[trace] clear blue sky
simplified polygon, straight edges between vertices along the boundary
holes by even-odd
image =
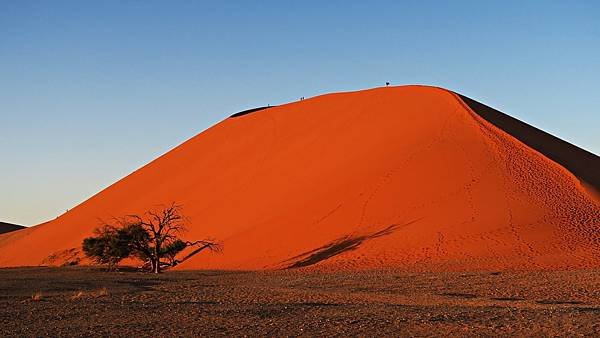
[[[389,80],[393,84],[431,84],[455,90],[501,110],[597,154],[600,153],[600,1],[288,1],[0,1],[0,220],[30,225],[53,218],[161,154],[236,111],[266,104],[276,104],[324,93],[376,87]]]

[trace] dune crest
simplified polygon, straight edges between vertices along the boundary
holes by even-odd
[[[178,267],[184,269],[268,269],[283,268],[354,269],[393,268],[421,270],[470,270],[579,268],[600,266],[600,203],[585,188],[581,181],[592,186],[597,183],[598,157],[557,139],[559,157],[550,155],[555,149],[542,140],[543,149],[524,141],[522,135],[538,135],[535,127],[518,125],[520,134],[509,128],[518,122],[495,123],[467,99],[445,89],[422,86],[402,86],[324,95],[292,103],[238,113],[194,137],[52,221],[27,229],[0,235],[0,266],[38,265],[80,246],[82,239],[91,234],[99,218],[142,212],[153,206],[178,201],[192,220],[186,238],[214,237],[223,241],[224,251],[219,255],[199,254]],[[588,161],[582,168],[579,161]]]

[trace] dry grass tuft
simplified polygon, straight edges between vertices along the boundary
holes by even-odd
[[[79,292],[75,292],[70,298],[72,300],[76,300],[82,298],[84,296],[84,292],[82,291],[77,291]]]
[[[43,299],[43,295],[41,291],[39,291],[35,292],[31,297],[31,300],[34,301],[41,301]]]
[[[103,287],[101,288],[95,292],[95,295],[96,297],[100,297],[109,296],[109,293],[106,287]]]
[[[74,292],[72,296],[69,298],[72,300],[76,300],[86,298],[92,298],[105,297],[110,295],[106,287],[103,287],[97,290],[87,292],[83,291],[78,291]]]

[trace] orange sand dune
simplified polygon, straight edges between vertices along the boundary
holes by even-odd
[[[524,269],[600,267],[600,203],[567,167],[524,142],[479,115],[458,95],[443,89],[420,86],[402,86],[326,95],[231,117],[196,136],[79,205],[57,219],[34,227],[0,236],[0,266],[38,265],[48,261],[60,265],[61,257],[76,254],[84,237],[89,236],[98,224],[96,219],[142,212],[158,204],[180,202],[191,221],[187,239],[213,237],[222,240],[225,252],[218,254],[200,253],[182,264],[179,268],[242,269],[264,269],[294,267],[337,269],[393,268],[427,270]],[[527,134],[530,126],[520,127],[520,137]],[[591,154],[591,165],[598,165],[598,156]]]

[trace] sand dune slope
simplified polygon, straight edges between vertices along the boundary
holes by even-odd
[[[438,87],[404,86],[325,95],[280,106],[232,116],[186,142],[54,220],[35,227],[0,236],[0,266],[36,265],[50,262],[56,264],[76,254],[83,238],[90,235],[99,218],[142,212],[154,205],[178,201],[192,220],[186,238],[215,237],[223,242],[224,252],[220,254],[201,253],[182,264],[179,268],[258,269],[309,267],[324,269],[402,268],[420,270],[527,269],[600,267],[600,204],[568,167],[521,140],[478,114],[456,94]],[[593,165],[598,156],[591,154]]]

